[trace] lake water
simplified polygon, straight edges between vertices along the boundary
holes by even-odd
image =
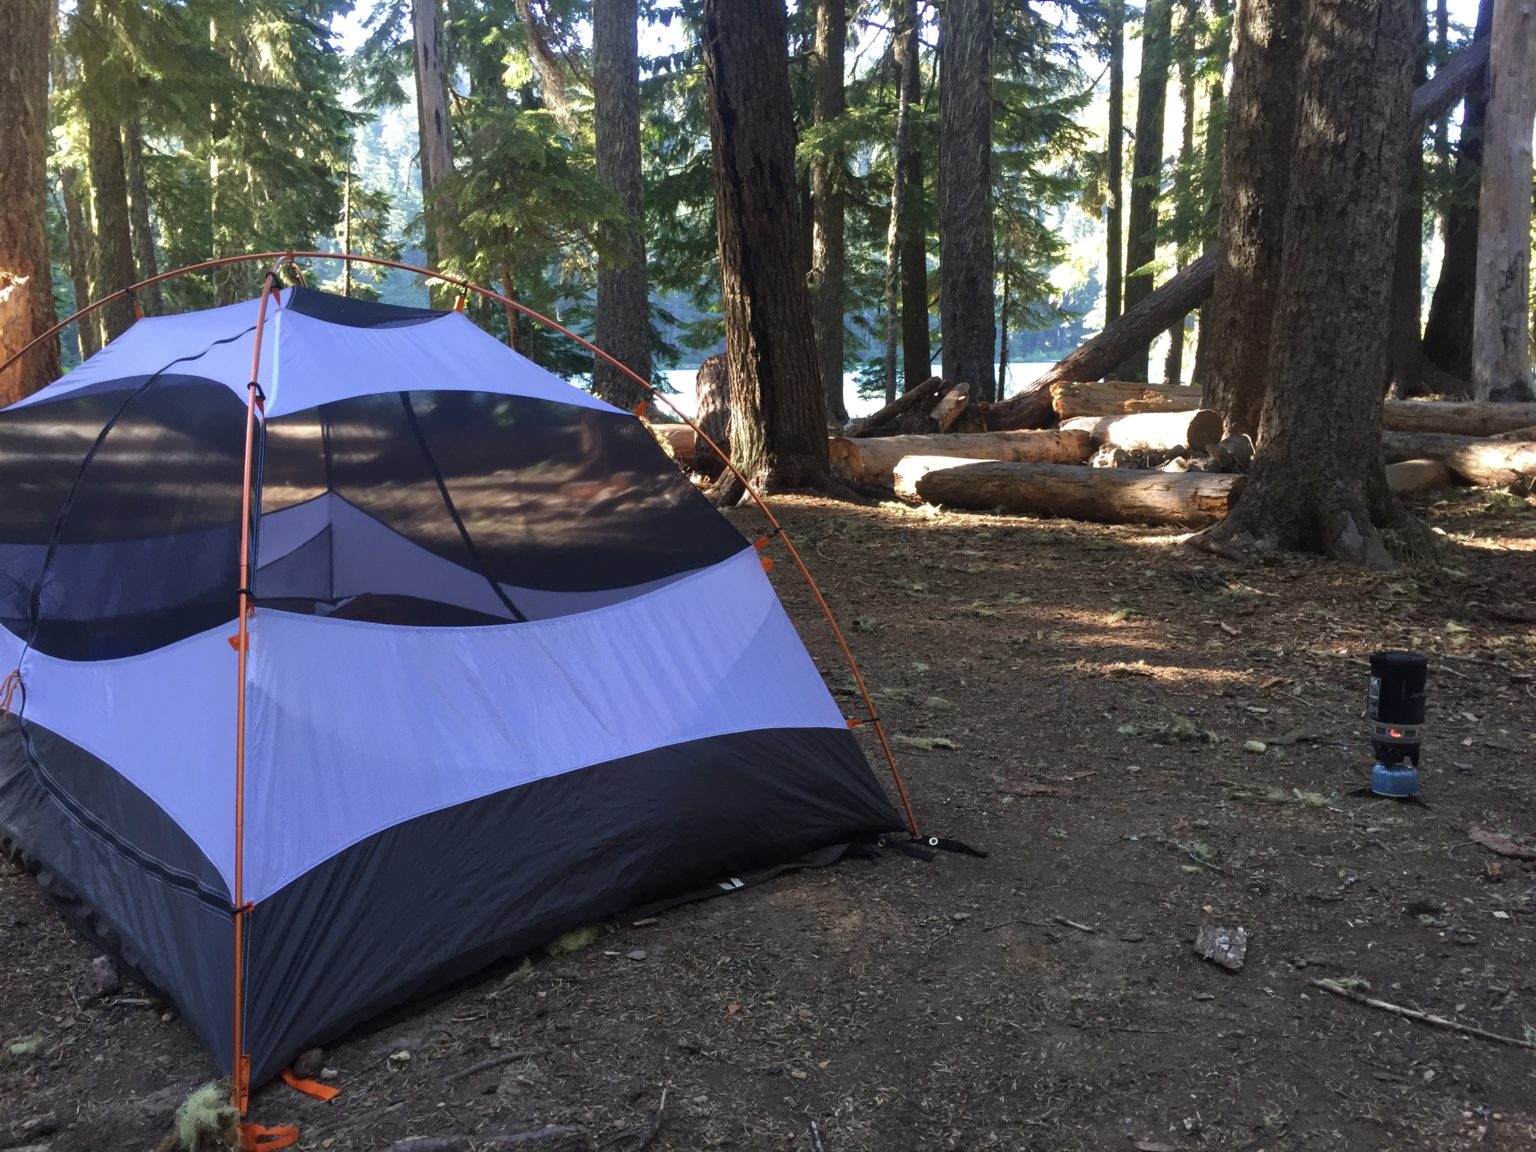
[[[677,394],[667,398],[689,417],[694,416],[696,368],[668,370],[666,377]],[[1052,362],[1025,362],[1009,365],[1005,387],[1005,395],[1012,395],[1031,384],[1052,366]],[[864,399],[857,395],[854,373],[847,373],[844,378],[845,401],[851,418],[870,415],[883,406],[883,398]]]

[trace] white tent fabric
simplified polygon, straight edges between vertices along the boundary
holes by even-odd
[[[621,604],[551,620],[476,628],[411,628],[261,611],[253,617],[246,780],[245,882],[247,898],[259,901],[354,842],[415,816],[540,779],[645,751],[725,733],[778,728],[843,728],[844,722],[761,569],[755,550]],[[164,809],[201,848],[227,882],[233,882],[233,666],[226,628],[120,661],[72,662],[29,651],[20,663],[30,718],[110,764]],[[0,662],[18,660],[22,642],[0,629]],[[678,644],[684,634],[708,638],[707,644]]]
[[[522,357],[456,312],[398,327],[356,327],[334,324],[281,307],[291,294],[286,290],[269,304],[258,380],[266,397],[265,415],[270,418],[355,396],[413,390],[479,391],[546,400],[614,412],[613,407]],[[159,372],[197,376],[224,384],[245,401],[260,304],[253,300],[205,311],[142,319],[96,354],[56,382],[23,401],[22,406],[47,402],[96,384],[151,376]],[[429,335],[420,330],[424,324],[433,327]]]

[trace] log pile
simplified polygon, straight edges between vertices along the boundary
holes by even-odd
[[[1091,434],[1082,430],[1031,430],[993,433],[957,433],[926,435],[903,435],[874,438],[832,437],[829,447],[833,473],[855,485],[892,487],[895,464],[910,455],[941,455],[947,457],[1045,463],[1081,464],[1088,458]]]

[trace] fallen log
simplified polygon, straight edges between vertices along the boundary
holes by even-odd
[[[1088,432],[1093,447],[1118,448],[1128,452],[1168,452],[1187,448],[1200,452],[1222,440],[1222,417],[1213,411],[1199,409],[1192,411],[1149,411],[1120,416],[1080,417],[1064,420],[1061,426],[1064,430]]]
[[[1128,381],[1070,381],[1053,384],[1050,389],[1052,407],[1059,419],[1064,420],[1088,417],[1111,417],[1139,413],[1169,411],[1191,411],[1201,408],[1202,394],[1198,388],[1175,385],[1159,385]]]
[[[1529,484],[1536,479],[1536,442],[1477,438],[1436,433],[1409,433],[1388,431],[1383,438],[1386,461],[1393,462],[1420,459],[1439,460],[1462,482],[1484,487],[1505,487],[1515,484]]]
[[[998,461],[969,462],[946,457],[909,456],[900,461],[893,472],[896,495],[911,501],[980,510],[997,509],[1107,523],[1151,523],[1201,527],[1222,519],[1246,483],[1242,476],[1197,472],[1181,473]]]
[[[1536,425],[1519,428],[1496,435],[1492,438],[1503,441],[1527,441],[1536,440]]]
[[[853,437],[869,437],[895,435],[905,430],[897,426],[909,415],[921,413],[926,420],[926,414],[936,403],[945,384],[943,378],[935,376],[911,388],[895,400],[869,416],[852,422],[846,430],[846,435]]]
[[[695,453],[696,433],[693,427],[687,424],[653,423],[648,426],[655,437],[668,448],[673,458],[684,468],[691,466]]]
[[[1383,426],[1388,430],[1402,432],[1431,432],[1476,437],[1499,435],[1536,425],[1536,403],[1514,403],[1467,401],[1387,400],[1384,407]]]
[[[905,435],[864,439],[833,437],[829,446],[832,467],[835,474],[851,482],[888,487],[893,483],[894,468],[902,458],[915,455],[1042,463],[1081,463],[1088,457],[1090,437],[1086,431],[1027,430],[1006,432]]]
[[[1387,480],[1393,492],[1398,495],[1410,495],[1443,487],[1450,483],[1450,471],[1440,460],[1412,459],[1386,465]]]

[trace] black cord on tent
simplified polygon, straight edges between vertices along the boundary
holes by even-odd
[[[517,622],[526,622],[527,618],[510,599],[501,584],[492,576],[453,501],[445,480],[427,443],[408,392],[400,391],[399,395],[405,415],[417,444],[431,473],[444,505],[452,520],[475,568]]]

